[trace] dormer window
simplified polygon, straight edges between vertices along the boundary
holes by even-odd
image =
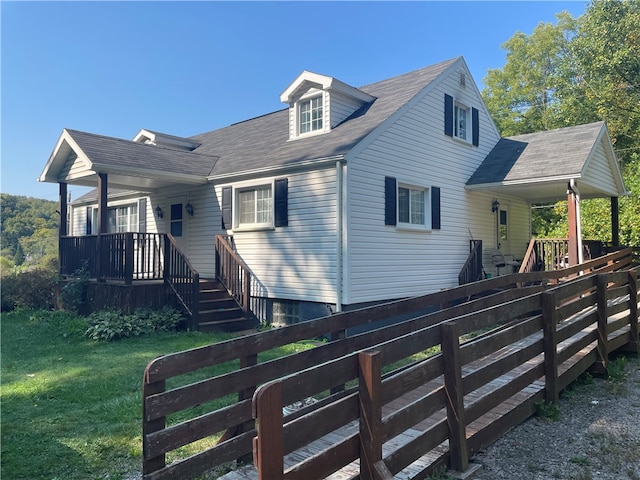
[[[322,95],[316,97],[298,102],[299,116],[299,134],[304,134],[316,131],[321,131],[323,128],[323,100]]]
[[[280,99],[289,106],[289,140],[293,140],[327,133],[338,126],[364,105],[375,101],[375,97],[348,85],[332,77],[305,71],[281,94]]]

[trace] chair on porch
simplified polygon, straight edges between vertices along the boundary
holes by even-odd
[[[497,275],[500,276],[500,268],[507,267],[511,267],[512,271],[510,273],[517,271],[522,263],[514,259],[512,255],[504,255],[500,249],[496,248],[491,250],[492,261],[497,270]]]

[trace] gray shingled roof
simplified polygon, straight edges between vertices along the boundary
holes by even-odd
[[[202,143],[194,152],[220,157],[212,173],[213,176],[226,175],[269,167],[283,166],[346,154],[372,131],[397,111],[457,60],[453,59],[447,61],[359,88],[359,89],[377,98],[373,103],[362,109],[325,134],[292,141],[288,141],[288,109],[283,110],[239,123],[214,131],[190,137],[190,139]]]
[[[182,150],[146,144],[74,130],[65,129],[94,165],[106,165],[113,167],[153,170],[166,173],[183,174],[205,177],[210,174],[217,160],[215,156],[202,153],[197,154]]]
[[[590,124],[539,132],[503,138],[499,141],[468,181],[467,185],[497,184],[505,182],[564,177],[577,177],[582,173],[591,151],[603,128],[605,122],[598,122]]]

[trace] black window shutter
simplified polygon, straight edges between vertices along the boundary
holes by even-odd
[[[452,137],[454,132],[454,112],[453,97],[445,93],[444,98],[444,131],[445,135]]]
[[[221,225],[222,229],[232,229],[232,187],[223,187],[222,190],[221,221]]]
[[[86,207],[86,235],[90,235],[93,233],[92,230],[92,214],[93,208],[91,207]]]
[[[441,229],[441,206],[440,187],[431,186],[431,209],[432,229]]]
[[[139,232],[144,234],[147,230],[146,228],[147,226],[147,217],[146,219],[147,211],[147,198],[139,199],[138,211],[139,227]]]
[[[397,225],[397,196],[396,179],[393,177],[385,177],[385,225]]]
[[[275,226],[278,227],[288,226],[288,179],[286,178],[275,179],[274,191],[275,213]]]
[[[479,145],[479,113],[478,109],[474,108],[472,108],[472,143],[475,147]]]

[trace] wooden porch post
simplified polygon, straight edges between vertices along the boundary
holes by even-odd
[[[612,246],[617,247],[620,245],[619,240],[619,214],[618,197],[610,197],[611,207],[611,215],[612,237]]]
[[[59,233],[59,237],[67,236],[68,232],[67,220],[68,208],[68,202],[67,183],[61,182],[59,184],[59,193],[60,215]]]
[[[100,279],[104,278],[107,271],[108,261],[108,252],[106,249],[106,243],[103,239],[103,234],[108,233],[107,191],[108,181],[106,173],[98,173],[98,237],[97,241],[98,255],[98,259],[97,278]]]
[[[568,259],[570,267],[578,264],[578,231],[577,204],[577,196],[569,184],[567,191],[568,217]]]
[[[59,229],[58,248],[58,272],[62,275],[65,263],[65,253],[61,238],[67,236],[67,210],[68,206],[67,201],[67,184],[63,182],[59,182],[59,195],[60,217]]]

